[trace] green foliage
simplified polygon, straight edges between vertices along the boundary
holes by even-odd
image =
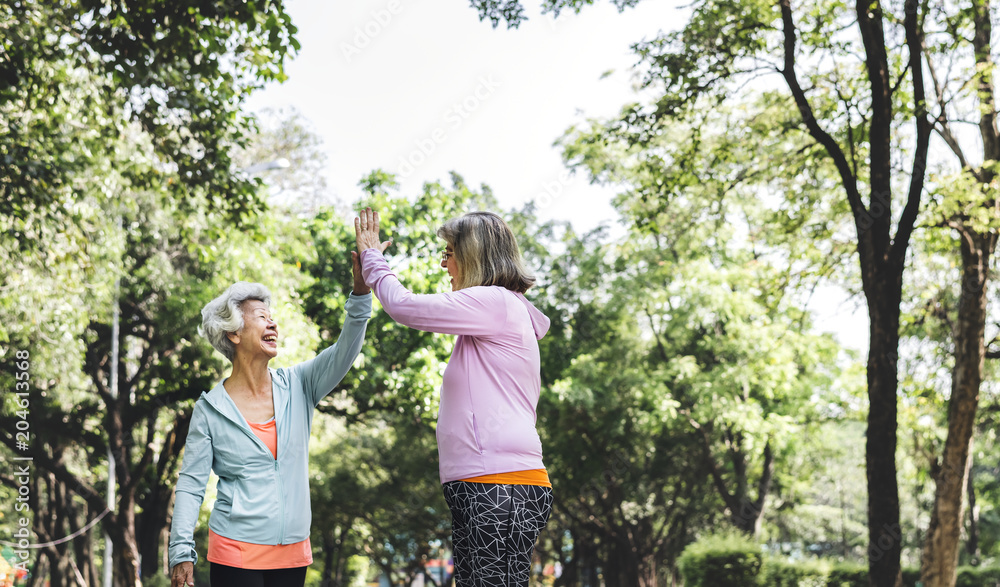
[[[903,567],[901,570],[901,575],[904,587],[917,587],[917,584],[920,580],[920,572],[919,568],[909,568]]]
[[[956,587],[977,587],[985,585],[994,585],[1000,582],[1000,568],[990,568],[960,567],[957,574]]]
[[[35,519],[39,535],[63,536],[102,512],[104,499],[94,488],[106,483],[108,449],[118,458],[119,507],[137,511],[137,524],[158,527],[165,523],[191,406],[200,393],[214,386],[224,369],[222,358],[197,333],[200,307],[237,279],[263,281],[275,291],[275,314],[283,326],[283,348],[277,366],[311,357],[318,340],[316,329],[300,313],[296,290],[306,277],[277,256],[287,231],[268,216],[254,217],[259,233],[245,233],[225,226],[228,214],[215,210],[203,196],[177,200],[166,186],[156,184],[159,161],[148,136],[129,125],[127,134],[108,141],[89,163],[101,180],[80,184],[66,215],[38,213],[25,218],[0,216],[5,229],[0,240],[0,274],[10,287],[0,291],[3,355],[22,348],[32,352],[31,454],[42,471],[65,470],[60,476],[39,475],[37,509],[61,513]],[[111,389],[112,308],[120,310],[118,389]],[[140,545],[145,559],[155,569],[159,540]],[[27,247],[20,241],[27,226],[46,239]],[[1,420],[12,426],[17,414],[7,408]],[[48,496],[67,495],[50,502]],[[55,555],[67,560],[69,552]]]
[[[826,587],[833,585],[840,586],[836,583],[830,580],[831,566],[828,562],[811,559],[799,561],[790,561],[774,558],[767,558],[764,563],[759,581],[762,586],[773,587]]]
[[[838,563],[833,565],[830,570],[827,583],[828,587],[869,587],[868,573],[868,569],[861,565],[842,563]]]
[[[495,29],[501,21],[506,22],[508,28],[518,28],[520,24],[528,19],[520,0],[472,0],[471,4],[478,11],[480,20],[489,19]],[[553,13],[557,18],[562,10],[568,9],[578,13],[586,6],[593,4],[595,0],[542,0],[542,13]],[[621,11],[638,4],[639,0],[613,0],[614,5]]]
[[[161,164],[136,180],[146,189],[163,189],[182,201],[206,196],[214,207],[232,212],[233,219],[260,208],[256,182],[236,175],[229,151],[245,140],[249,120],[239,112],[246,95],[266,81],[282,80],[284,59],[298,47],[293,26],[282,2],[262,1],[207,4],[195,1],[163,2],[144,0],[111,4],[89,0],[62,2],[0,2],[4,33],[0,47],[0,180],[5,196],[0,202],[0,214],[20,219],[16,231],[27,239],[41,237],[29,219],[34,215],[50,215],[53,221],[72,223],[73,191],[93,177],[94,169],[113,150],[114,142],[131,127],[139,128]]]
[[[331,396],[320,408],[356,420],[368,412],[395,411],[418,414],[428,423],[434,420],[437,409],[437,391],[450,348],[451,337],[418,331],[398,325],[383,312],[376,312],[368,326],[369,343],[362,352],[362,363],[348,374],[341,387],[342,391]],[[416,293],[448,292],[449,286],[439,258],[445,244],[436,235],[437,228],[447,220],[467,211],[496,208],[496,202],[487,189],[477,192],[466,185],[460,176],[454,174],[450,188],[438,183],[428,183],[414,200],[391,194],[396,182],[391,175],[377,169],[359,182],[366,195],[353,204],[348,217],[353,218],[356,210],[367,205],[379,210],[384,228],[383,238],[394,242],[385,253],[405,286]],[[321,329],[321,339],[332,343],[339,331],[331,328],[340,323],[346,297],[341,284],[351,280],[350,252],[355,242],[353,227],[335,208],[326,208],[305,223],[312,251],[301,266],[314,280],[303,296],[304,311]]]
[[[442,543],[448,536],[450,519],[440,491],[436,468],[428,465],[436,460],[436,452],[433,434],[419,418],[409,414],[386,414],[383,421],[353,424],[348,427],[329,418],[318,419],[313,443],[317,448],[310,458],[313,513],[313,531],[316,559],[323,562],[324,572],[346,584],[362,570],[351,564],[351,558],[362,554],[390,568],[409,568],[432,552],[431,544]]]
[[[925,214],[932,226],[942,226],[953,228],[958,222],[979,234],[990,234],[1000,230],[1000,218],[994,204],[997,198],[997,186],[993,183],[985,183],[970,170],[964,169],[954,172],[933,176],[933,189]],[[1000,169],[1000,162],[990,162],[979,173],[996,174]]]
[[[686,547],[678,562],[685,585],[691,587],[712,587],[723,585],[734,587],[756,587],[763,562],[763,556],[759,545],[749,539],[733,534],[707,535]]]

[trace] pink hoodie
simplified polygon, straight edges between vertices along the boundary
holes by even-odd
[[[537,341],[548,331],[550,321],[522,295],[499,286],[478,286],[447,293],[420,295],[408,291],[391,271],[383,256],[372,248],[361,254],[362,271],[366,284],[371,287],[387,313],[396,322],[419,330],[458,335],[449,363],[444,373],[437,427],[440,479],[442,483],[476,476],[544,468],[541,445],[536,429],[536,408],[540,391],[540,359]]]

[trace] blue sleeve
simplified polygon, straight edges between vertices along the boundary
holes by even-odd
[[[195,548],[194,533],[206,487],[213,464],[213,452],[212,439],[205,411],[204,400],[200,400],[195,404],[184,449],[184,456],[175,493],[175,498],[168,550],[169,564],[170,569],[182,562],[196,562],[198,558]]]
[[[364,340],[367,323],[371,315],[371,293],[359,296],[351,294],[345,308],[346,316],[343,328],[336,342],[324,350],[311,360],[298,364],[291,368],[302,382],[304,391],[314,407],[339,384],[351,367],[359,354]]]

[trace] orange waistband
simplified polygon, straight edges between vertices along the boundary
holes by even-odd
[[[468,482],[498,484],[531,485],[542,486],[551,488],[551,484],[545,468],[485,475],[462,479],[461,481]]]

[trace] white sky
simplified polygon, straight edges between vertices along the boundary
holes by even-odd
[[[425,181],[448,181],[449,170],[459,172],[470,185],[489,184],[505,210],[535,199],[541,219],[568,219],[579,232],[606,222],[613,225],[618,216],[610,204],[615,189],[590,185],[584,175],[569,176],[553,143],[570,126],[589,117],[613,117],[625,103],[639,100],[633,88],[631,44],[683,25],[688,15],[680,0],[646,0],[620,14],[608,0],[598,0],[579,14],[565,12],[557,19],[539,12],[540,0],[524,0],[530,20],[514,31],[482,21],[467,0],[355,0],[349,1],[291,0],[288,6],[303,49],[287,66],[288,81],[256,93],[248,103],[250,110],[295,107],[323,140],[329,163],[327,181],[335,198],[349,202],[359,195],[358,179],[378,167],[398,174],[403,194],[416,195]],[[837,332],[840,341],[858,349],[867,347],[865,314],[837,295],[826,295],[814,304],[820,329]]]
[[[539,212],[542,219],[569,219],[581,231],[617,217],[610,205],[614,190],[589,185],[585,176],[569,176],[553,143],[569,126],[588,117],[613,116],[626,102],[635,101],[630,67],[636,62],[629,45],[685,22],[676,0],[648,0],[620,14],[608,0],[600,0],[577,15],[566,11],[558,19],[539,13],[540,0],[524,1],[531,19],[515,31],[481,22],[467,0],[390,0],[334,2],[291,0],[289,6],[303,50],[288,66],[286,83],[269,87],[249,100],[251,110],[295,106],[324,141],[329,161],[328,182],[336,197],[350,202],[358,193],[357,181],[375,167],[399,173],[403,194],[417,194],[424,181],[448,181],[449,170],[462,174],[470,185],[489,184],[505,209],[552,192],[557,196]],[[602,74],[611,69],[616,73],[602,80]]]

